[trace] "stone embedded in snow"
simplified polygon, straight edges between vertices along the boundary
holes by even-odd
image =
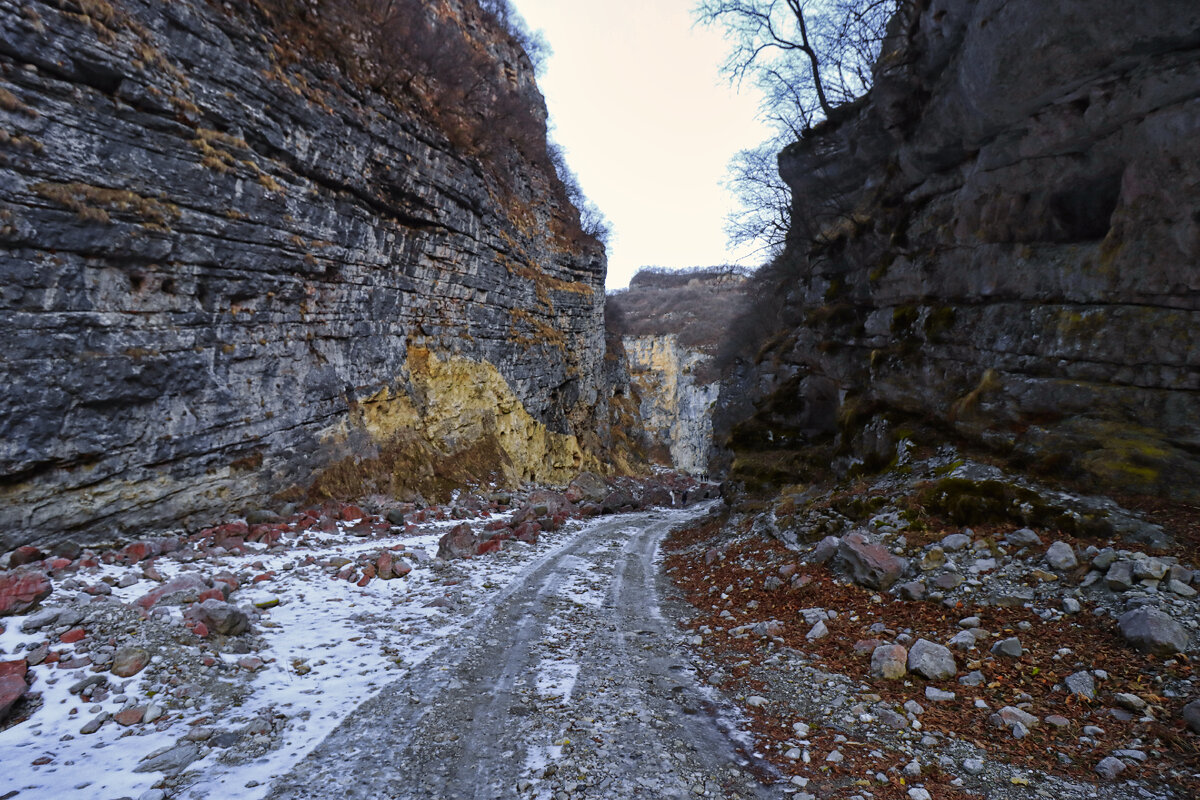
[[[953,677],[957,672],[957,666],[953,655],[948,648],[925,639],[920,639],[909,649],[907,666],[909,671],[920,675],[930,680],[943,680]]]
[[[187,742],[176,746],[158,755],[148,758],[132,770],[136,773],[157,772],[163,772],[167,774],[174,774],[179,772],[187,766],[201,757],[201,752],[198,744]]]
[[[47,608],[30,615],[21,623],[20,628],[21,632],[26,633],[31,633],[36,632],[47,626],[54,624],[58,619],[63,609],[58,608]]]
[[[199,600],[200,595],[212,588],[201,576],[195,573],[185,573],[170,580],[135,601],[136,605],[146,609],[159,605],[181,605]]]
[[[871,588],[887,590],[903,575],[908,566],[907,560],[894,555],[881,545],[871,543],[867,536],[861,533],[853,532],[843,537],[839,543],[837,552],[839,560],[849,569],[852,579],[859,584]]]
[[[1162,611],[1148,607],[1142,606],[1127,612],[1120,617],[1118,621],[1121,632],[1124,638],[1140,651],[1160,655],[1170,655],[1186,651],[1189,637],[1186,629]]]
[[[143,721],[145,710],[143,707],[135,707],[115,713],[112,718],[120,725],[124,727],[139,724]]]
[[[459,558],[467,558],[475,554],[480,539],[472,530],[471,526],[467,523],[462,523],[454,528],[439,539],[437,557],[447,561]]]
[[[134,646],[126,646],[117,650],[113,657],[111,671],[114,675],[124,678],[131,677],[139,672],[149,663],[150,653],[143,648]]]
[[[211,632],[226,636],[236,636],[247,632],[250,627],[250,620],[246,613],[232,604],[217,599],[208,599],[203,602],[192,606],[185,613],[185,618],[202,624]]]
[[[1071,570],[1078,566],[1078,562],[1074,552],[1070,544],[1060,541],[1055,541],[1048,549],[1046,553],[1046,561],[1053,569],[1061,571]]]
[[[907,649],[900,645],[880,645],[873,650],[871,660],[871,674],[875,677],[887,679],[902,679],[907,673]]]
[[[1010,637],[996,643],[991,649],[992,655],[1002,656],[1010,658],[1019,658],[1023,655],[1024,651],[1020,641],[1017,637]]]
[[[28,689],[26,678],[28,667],[26,660],[21,659],[13,661],[0,662],[0,721],[6,719],[14,705],[24,696]]]
[[[746,699],[746,704],[751,707],[758,708],[766,706],[769,702],[766,698],[756,695],[752,695]]]
[[[0,573],[0,616],[6,616],[26,613],[51,594],[52,584],[45,573],[27,568],[21,568]]]
[[[1088,671],[1080,671],[1070,675],[1064,679],[1064,683],[1071,694],[1090,700],[1096,699],[1094,678]]]

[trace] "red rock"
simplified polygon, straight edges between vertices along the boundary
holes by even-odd
[[[144,717],[145,707],[137,707],[121,711],[113,715],[113,719],[119,724],[126,727],[141,723]]]
[[[42,663],[48,664],[52,664],[56,663],[60,660],[61,656],[57,651],[51,651],[46,653]]]
[[[26,678],[28,663],[22,659],[13,661],[0,662],[0,722],[6,718],[15,704],[24,696],[28,689]]]
[[[126,564],[132,564],[142,560],[153,554],[151,546],[148,542],[136,542],[125,547],[119,554],[118,559]]]
[[[531,544],[536,544],[542,527],[536,522],[523,522],[514,529],[513,533],[513,537],[520,541]]]
[[[243,669],[250,671],[254,671],[261,668],[265,665],[261,658],[254,656],[244,656],[238,659],[238,665]]]
[[[445,561],[457,558],[466,558],[474,554],[479,543],[478,537],[472,530],[468,523],[462,523],[440,538],[437,556]]]
[[[81,568],[89,568],[99,566],[99,562],[94,558],[85,558],[79,560],[78,566]],[[51,562],[51,569],[65,569],[67,565],[59,566],[55,566],[65,559],[56,559]]]
[[[9,567],[13,568],[39,561],[45,558],[45,554],[36,547],[29,545],[23,545],[11,553],[9,560]]]
[[[894,555],[881,545],[872,543],[866,535],[853,531],[842,538],[837,549],[837,556],[849,570],[854,581],[859,584],[870,588],[886,590],[897,581],[907,568],[907,560]]]
[[[47,565],[50,570],[55,572],[67,569],[72,563],[69,559],[62,557],[58,557],[50,560]],[[80,566],[90,566],[83,560],[80,561]],[[91,566],[95,566],[96,564],[94,560],[92,560]]]
[[[211,588],[199,594],[195,602],[202,602],[209,599],[224,600],[226,596],[223,590],[219,588]]]
[[[206,656],[201,661],[202,665],[208,667],[214,666],[218,662],[215,658],[211,656]]]
[[[45,573],[24,568],[0,573],[0,616],[4,616],[25,613],[51,594],[52,585]]]
[[[228,536],[245,537],[249,532],[249,526],[244,522],[240,521],[236,521],[221,525],[214,529],[214,534],[218,539],[222,536]]]
[[[483,555],[494,552],[498,552],[503,547],[503,540],[497,538],[493,538],[480,543],[475,547],[475,555]]]
[[[393,577],[398,578],[404,577],[410,573],[412,568],[404,559],[394,559],[392,566],[392,573]]]
[[[368,576],[364,576],[357,581],[356,585],[360,587],[364,587],[368,585],[372,579],[372,578]]]
[[[150,654],[146,649],[134,646],[125,646],[116,651],[110,671],[116,676],[124,678],[131,677],[141,671],[150,661]]]
[[[217,573],[212,576],[214,583],[223,584],[228,587],[229,591],[235,590],[239,587],[240,583],[239,579],[229,571]]]
[[[53,762],[53,758],[50,756],[41,756],[30,763],[35,766],[40,766],[49,764]]]
[[[275,577],[275,573],[273,571],[269,571],[258,575],[251,580],[255,584],[270,581]]]
[[[377,576],[382,580],[391,580],[393,577],[392,569],[393,563],[393,558],[390,552],[385,551],[379,555],[375,562],[376,572]]]
[[[61,635],[60,641],[65,644],[72,644],[80,641],[86,637],[87,633],[85,629],[81,627],[72,629]]]
[[[496,531],[509,526],[507,521],[497,519],[499,520],[494,520],[486,524],[484,528],[485,531]]]
[[[210,635],[207,626],[202,622],[196,622],[192,628],[194,634],[201,638],[206,638]]]
[[[340,518],[344,521],[357,521],[367,517],[361,508],[353,505],[345,505],[340,512]]]

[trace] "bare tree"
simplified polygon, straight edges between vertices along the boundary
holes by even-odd
[[[777,254],[792,223],[790,190],[779,177],[775,155],[785,144],[803,137],[815,124],[833,115],[837,107],[864,95],[871,87],[871,71],[885,37],[889,20],[898,9],[914,0],[701,0],[696,12],[699,23],[722,26],[732,45],[724,70],[735,83],[749,79],[763,92],[762,118],[774,127],[777,133],[757,148],[742,151],[732,158],[726,183],[742,207],[728,219],[727,233],[735,245],[759,240],[771,255]]]

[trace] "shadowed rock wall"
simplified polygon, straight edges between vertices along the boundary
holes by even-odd
[[[845,470],[870,459],[886,461],[899,427],[915,420],[982,444],[1033,470],[1114,490],[1200,499],[1200,164],[1200,5],[1161,0],[1136,5],[1078,0],[927,0],[895,21],[870,95],[780,154],[780,169],[796,197],[792,239],[763,296],[779,295],[783,331],[753,369],[743,369],[727,388],[739,474],[747,480],[784,478],[818,462],[803,455],[812,446]]]
[[[602,384],[604,251],[598,243],[564,235],[574,209],[553,204],[552,175],[517,163],[506,186],[421,114],[352,84],[332,68],[293,62],[270,28],[202,1],[0,2],[0,474],[0,547],[195,521],[261,504],[273,491],[298,496],[335,462],[339,490],[437,491],[438,463],[451,463],[439,478],[517,480],[561,477],[571,461],[585,462],[577,437],[602,448],[611,389]],[[430,395],[452,367],[459,380],[478,378],[487,391],[458,393],[455,402],[489,404],[502,396],[517,409],[465,408],[458,432],[420,422],[422,411],[448,402]],[[544,122],[545,112],[525,54],[474,18],[472,28]],[[399,396],[412,414],[368,425],[368,410]],[[390,452],[383,477],[370,474]],[[447,2],[448,14],[472,5]]]

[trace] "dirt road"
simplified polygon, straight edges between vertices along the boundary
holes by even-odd
[[[679,633],[662,613],[666,585],[655,565],[658,546],[670,528],[704,512],[704,506],[681,510],[658,510],[597,520],[537,561],[477,611],[463,633],[408,676],[391,684],[347,717],[302,763],[272,784],[271,798],[388,798],[615,797],[779,797],[770,766],[742,754],[750,748],[737,734],[730,708],[696,681]]]

